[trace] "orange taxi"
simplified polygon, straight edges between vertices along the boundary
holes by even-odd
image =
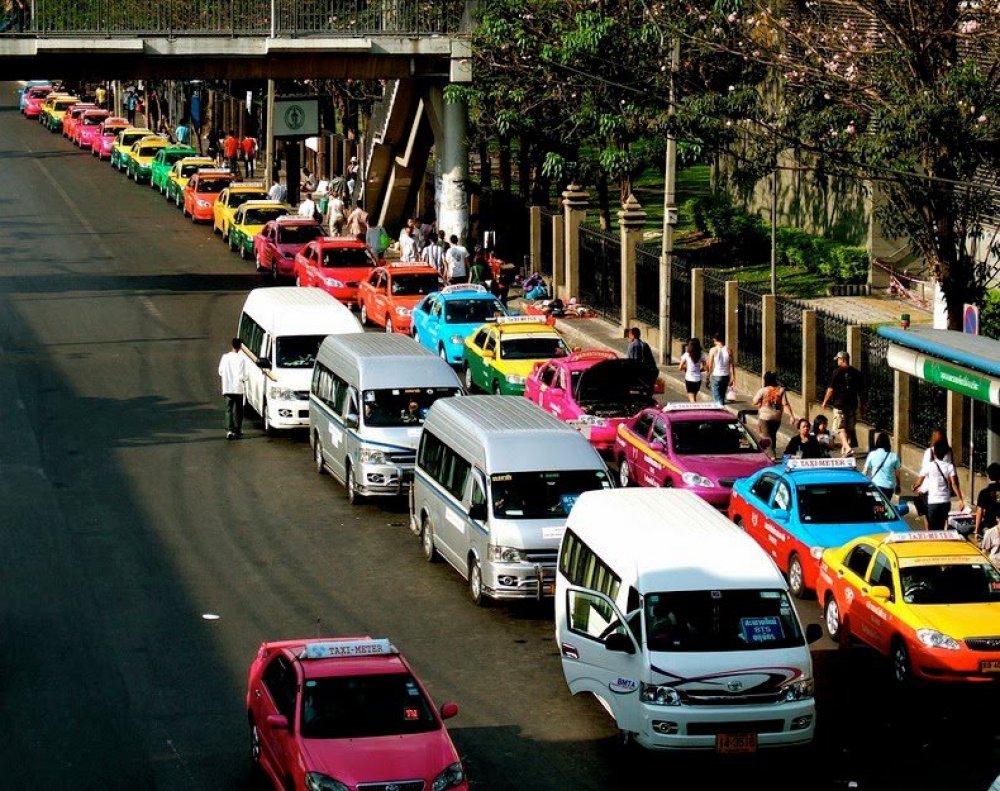
[[[228,170],[215,169],[203,169],[194,173],[184,188],[182,209],[184,216],[190,216],[194,222],[212,222],[214,218],[214,205],[221,192],[232,184],[235,179],[234,175]]]
[[[362,323],[383,326],[387,333],[395,332],[410,334],[411,316],[414,306],[426,295],[440,290],[442,283],[438,270],[429,264],[417,262],[398,262],[375,268],[368,278],[359,283],[358,294]]]

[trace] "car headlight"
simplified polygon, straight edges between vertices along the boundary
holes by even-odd
[[[708,478],[695,472],[686,472],[681,475],[683,483],[689,486],[704,488],[710,488],[714,486],[713,482]]]
[[[505,377],[508,384],[519,385],[524,385],[525,377],[520,375],[514,374],[509,374]]]
[[[489,556],[491,560],[495,562],[514,563],[519,563],[528,562],[522,549],[497,545],[489,545]]]
[[[208,201],[199,199],[195,202],[199,208],[209,208],[212,204]]]
[[[681,706],[681,696],[677,689],[672,687],[653,684],[642,683],[640,687],[640,700],[645,703],[664,706]]]
[[[916,635],[919,641],[924,645],[930,648],[936,648],[952,650],[959,650],[961,646],[955,639],[936,630],[925,628],[916,630]]]
[[[387,464],[387,459],[384,451],[370,448],[361,448],[359,456],[361,463],[378,464]]]
[[[463,770],[461,764],[457,762],[449,766],[436,776],[431,785],[431,791],[440,791],[460,785],[465,779]]]
[[[410,308],[400,306],[395,309],[396,314],[400,316],[407,316],[411,315],[412,311]]]
[[[457,335],[453,335],[450,339],[450,343],[459,345],[464,344],[465,339],[461,336]]]
[[[324,282],[326,286],[333,288],[343,288],[344,284],[343,282],[333,278],[324,278]]]
[[[270,385],[268,389],[268,396],[271,400],[280,401],[298,400],[298,399],[294,390],[290,388],[277,386],[278,385]]]
[[[583,424],[602,427],[607,425],[607,419],[589,414],[582,414],[576,418],[576,422]]]
[[[817,560],[821,560],[824,552],[826,548],[821,546],[814,546],[810,548],[810,553],[811,557]]]
[[[782,692],[784,701],[789,702],[812,698],[814,694],[814,681],[811,677],[807,677],[785,684],[782,688]]]
[[[307,791],[350,791],[347,785],[339,781],[324,774],[316,772],[310,772],[306,774],[305,783]]]

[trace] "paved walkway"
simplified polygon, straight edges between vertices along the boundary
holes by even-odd
[[[929,324],[932,320],[932,314],[908,302],[893,298],[869,296],[856,296],[854,297],[829,297],[805,300],[811,307],[835,314],[859,324],[874,324],[895,323],[899,321],[902,314],[910,314],[912,324]]]

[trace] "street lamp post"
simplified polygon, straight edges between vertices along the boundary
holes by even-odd
[[[674,237],[674,229],[677,219],[676,196],[676,172],[677,142],[674,130],[668,126],[666,149],[663,222],[662,231],[662,248],[659,271],[659,325],[658,342],[661,364],[670,364],[672,356],[671,295]],[[674,116],[676,99],[675,76],[679,66],[680,48],[680,39],[675,37],[672,44],[669,79],[669,101],[668,116]]]

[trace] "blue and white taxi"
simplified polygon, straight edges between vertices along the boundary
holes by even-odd
[[[507,308],[483,286],[476,284],[456,284],[427,295],[414,306],[411,315],[411,333],[413,338],[454,366],[462,364],[464,357],[464,346],[466,338],[485,323],[493,320],[498,316],[509,316]]]

